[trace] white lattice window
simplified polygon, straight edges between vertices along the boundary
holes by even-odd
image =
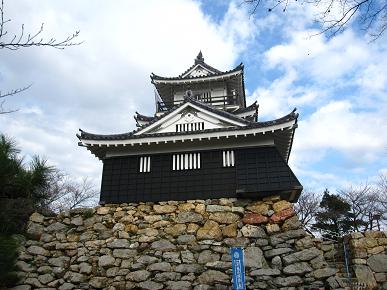
[[[139,172],[141,173],[150,172],[151,170],[151,160],[150,156],[141,156],[139,161]]]
[[[228,151],[223,151],[223,167],[231,167],[235,166],[235,162],[234,151],[232,150],[226,150]]]
[[[204,122],[193,122],[195,123],[190,123],[176,124],[176,132],[186,132],[193,131],[204,130]]]
[[[200,153],[184,153],[180,154],[173,154],[172,159],[172,169],[175,170],[187,170],[200,169],[201,167],[201,158]]]

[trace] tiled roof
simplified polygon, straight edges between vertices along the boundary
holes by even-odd
[[[240,108],[232,112],[232,114],[240,114],[245,112],[254,111],[252,110],[257,110],[259,106],[257,103],[257,101],[254,102],[254,103],[249,106],[245,108]]]
[[[147,116],[140,114],[137,112],[136,111],[136,115],[134,117],[137,122],[137,120],[146,121],[151,121],[156,117],[152,116]]]
[[[150,76],[153,83],[153,80],[176,80],[193,79],[197,79],[205,77],[219,76],[224,75],[242,70],[243,70],[243,63],[240,63],[238,66],[231,70],[223,72],[211,66],[204,62],[204,58],[201,52],[201,50],[195,60],[194,64],[181,74],[177,77],[165,77],[159,76],[153,73]],[[213,73],[207,76],[183,76],[186,74],[191,70],[198,64],[207,69],[213,72]]]
[[[190,80],[195,79],[199,79],[205,77],[209,77],[220,76],[239,71],[243,71],[243,63],[240,63],[238,66],[231,70],[229,70],[224,72],[220,72],[206,76],[187,76],[183,78],[181,75],[177,77],[165,77],[159,76],[153,73],[150,75],[152,81],[155,80],[183,80],[188,79]],[[187,72],[189,70],[188,68]]]
[[[187,102],[195,102],[196,105],[202,106],[213,111],[214,113],[221,114],[228,118],[231,116],[236,119],[240,122],[244,122],[246,126],[236,128],[236,127],[209,129],[200,131],[200,133],[219,132],[241,130],[246,130],[254,128],[262,128],[285,123],[293,120],[297,120],[298,116],[295,109],[289,114],[281,118],[274,120],[263,122],[258,122],[248,121],[242,118],[240,118],[224,111],[219,110],[210,106],[191,99],[190,99],[171,110],[167,113],[160,117],[155,117],[153,121],[146,125],[138,129],[128,133],[105,135],[89,133],[79,129],[81,133],[76,136],[81,140],[117,140],[136,139],[145,137],[152,137],[171,136],[184,135],[199,134],[195,131],[189,132],[173,132],[159,133],[135,135],[136,133],[168,115]]]

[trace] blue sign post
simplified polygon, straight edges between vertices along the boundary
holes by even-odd
[[[234,290],[245,290],[245,274],[244,257],[244,253],[242,248],[238,247],[235,247],[231,248],[232,265],[233,275],[233,280]]]

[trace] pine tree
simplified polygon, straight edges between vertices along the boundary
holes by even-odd
[[[332,232],[332,234],[327,233],[322,235],[331,238],[336,235],[340,236],[348,232],[353,229],[353,225],[351,223],[351,207],[349,203],[348,203],[338,195],[328,193],[330,192],[326,189],[323,194],[322,199],[320,203],[320,209],[316,216],[316,222],[314,226],[320,229],[324,230],[328,232]]]

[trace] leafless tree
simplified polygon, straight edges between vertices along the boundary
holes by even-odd
[[[60,171],[56,171],[51,177],[50,186],[46,189],[44,194],[45,196],[44,203],[46,203],[42,205],[42,208],[56,212],[62,211],[68,209],[73,209],[79,207],[84,207],[95,206],[96,202],[97,202],[98,192],[93,184],[89,179],[85,178],[78,182],[76,181],[68,175]]]
[[[380,223],[383,219],[383,213],[385,212],[385,208],[383,209],[382,195],[378,187],[368,183],[356,185],[351,185],[344,189],[338,190],[338,192],[351,206],[351,222],[354,228],[358,231],[365,231],[369,230],[380,229]]]
[[[71,35],[61,40],[57,40],[56,38],[43,39],[42,35],[44,28],[44,24],[42,23],[39,29],[31,33],[27,33],[23,23],[18,33],[9,33],[6,26],[11,20],[5,17],[4,9],[4,0],[1,0],[0,9],[0,49],[17,50],[21,48],[35,47],[39,47],[43,46],[50,47],[58,49],[63,49],[67,47],[81,44],[81,42],[77,42],[76,40],[79,35],[80,31],[76,31]],[[18,110],[12,109],[4,109],[5,98],[15,95],[24,91],[28,89],[32,85],[29,85],[24,87],[10,90],[4,93],[0,89],[0,114],[4,114],[11,113]]]
[[[339,195],[347,202],[351,205],[351,221],[348,221],[353,224],[356,231],[360,231],[362,228],[361,227],[367,228],[368,224],[368,217],[370,210],[370,195],[372,191],[371,186],[367,183],[357,186],[351,185],[344,189],[338,190]]]
[[[387,174],[380,174],[379,179],[376,184],[375,189],[374,199],[376,200],[378,207],[378,212],[376,216],[374,216],[374,219],[378,228],[378,229],[382,226],[387,229]]]
[[[306,227],[310,226],[314,219],[315,215],[318,211],[321,198],[321,196],[315,192],[311,190],[307,189],[304,189],[300,196],[300,197],[295,205],[295,210],[297,213],[301,223]]]
[[[351,21],[355,21],[360,29],[366,31],[370,36],[372,41],[378,39],[385,31],[387,27],[387,2],[383,0],[301,0],[294,0],[301,5],[311,5],[316,6],[320,12],[316,15],[316,21],[322,25],[322,28],[319,34],[325,33],[329,36],[333,36],[343,31]],[[294,1],[285,0],[245,0],[243,2],[251,6],[251,13],[256,14],[262,5],[269,12],[275,9],[280,9],[284,12],[287,10],[289,5],[294,5]]]
[[[378,193],[378,198],[382,208],[383,208],[386,213],[387,209],[387,174],[381,174],[379,177],[379,179],[376,186],[376,189]]]

